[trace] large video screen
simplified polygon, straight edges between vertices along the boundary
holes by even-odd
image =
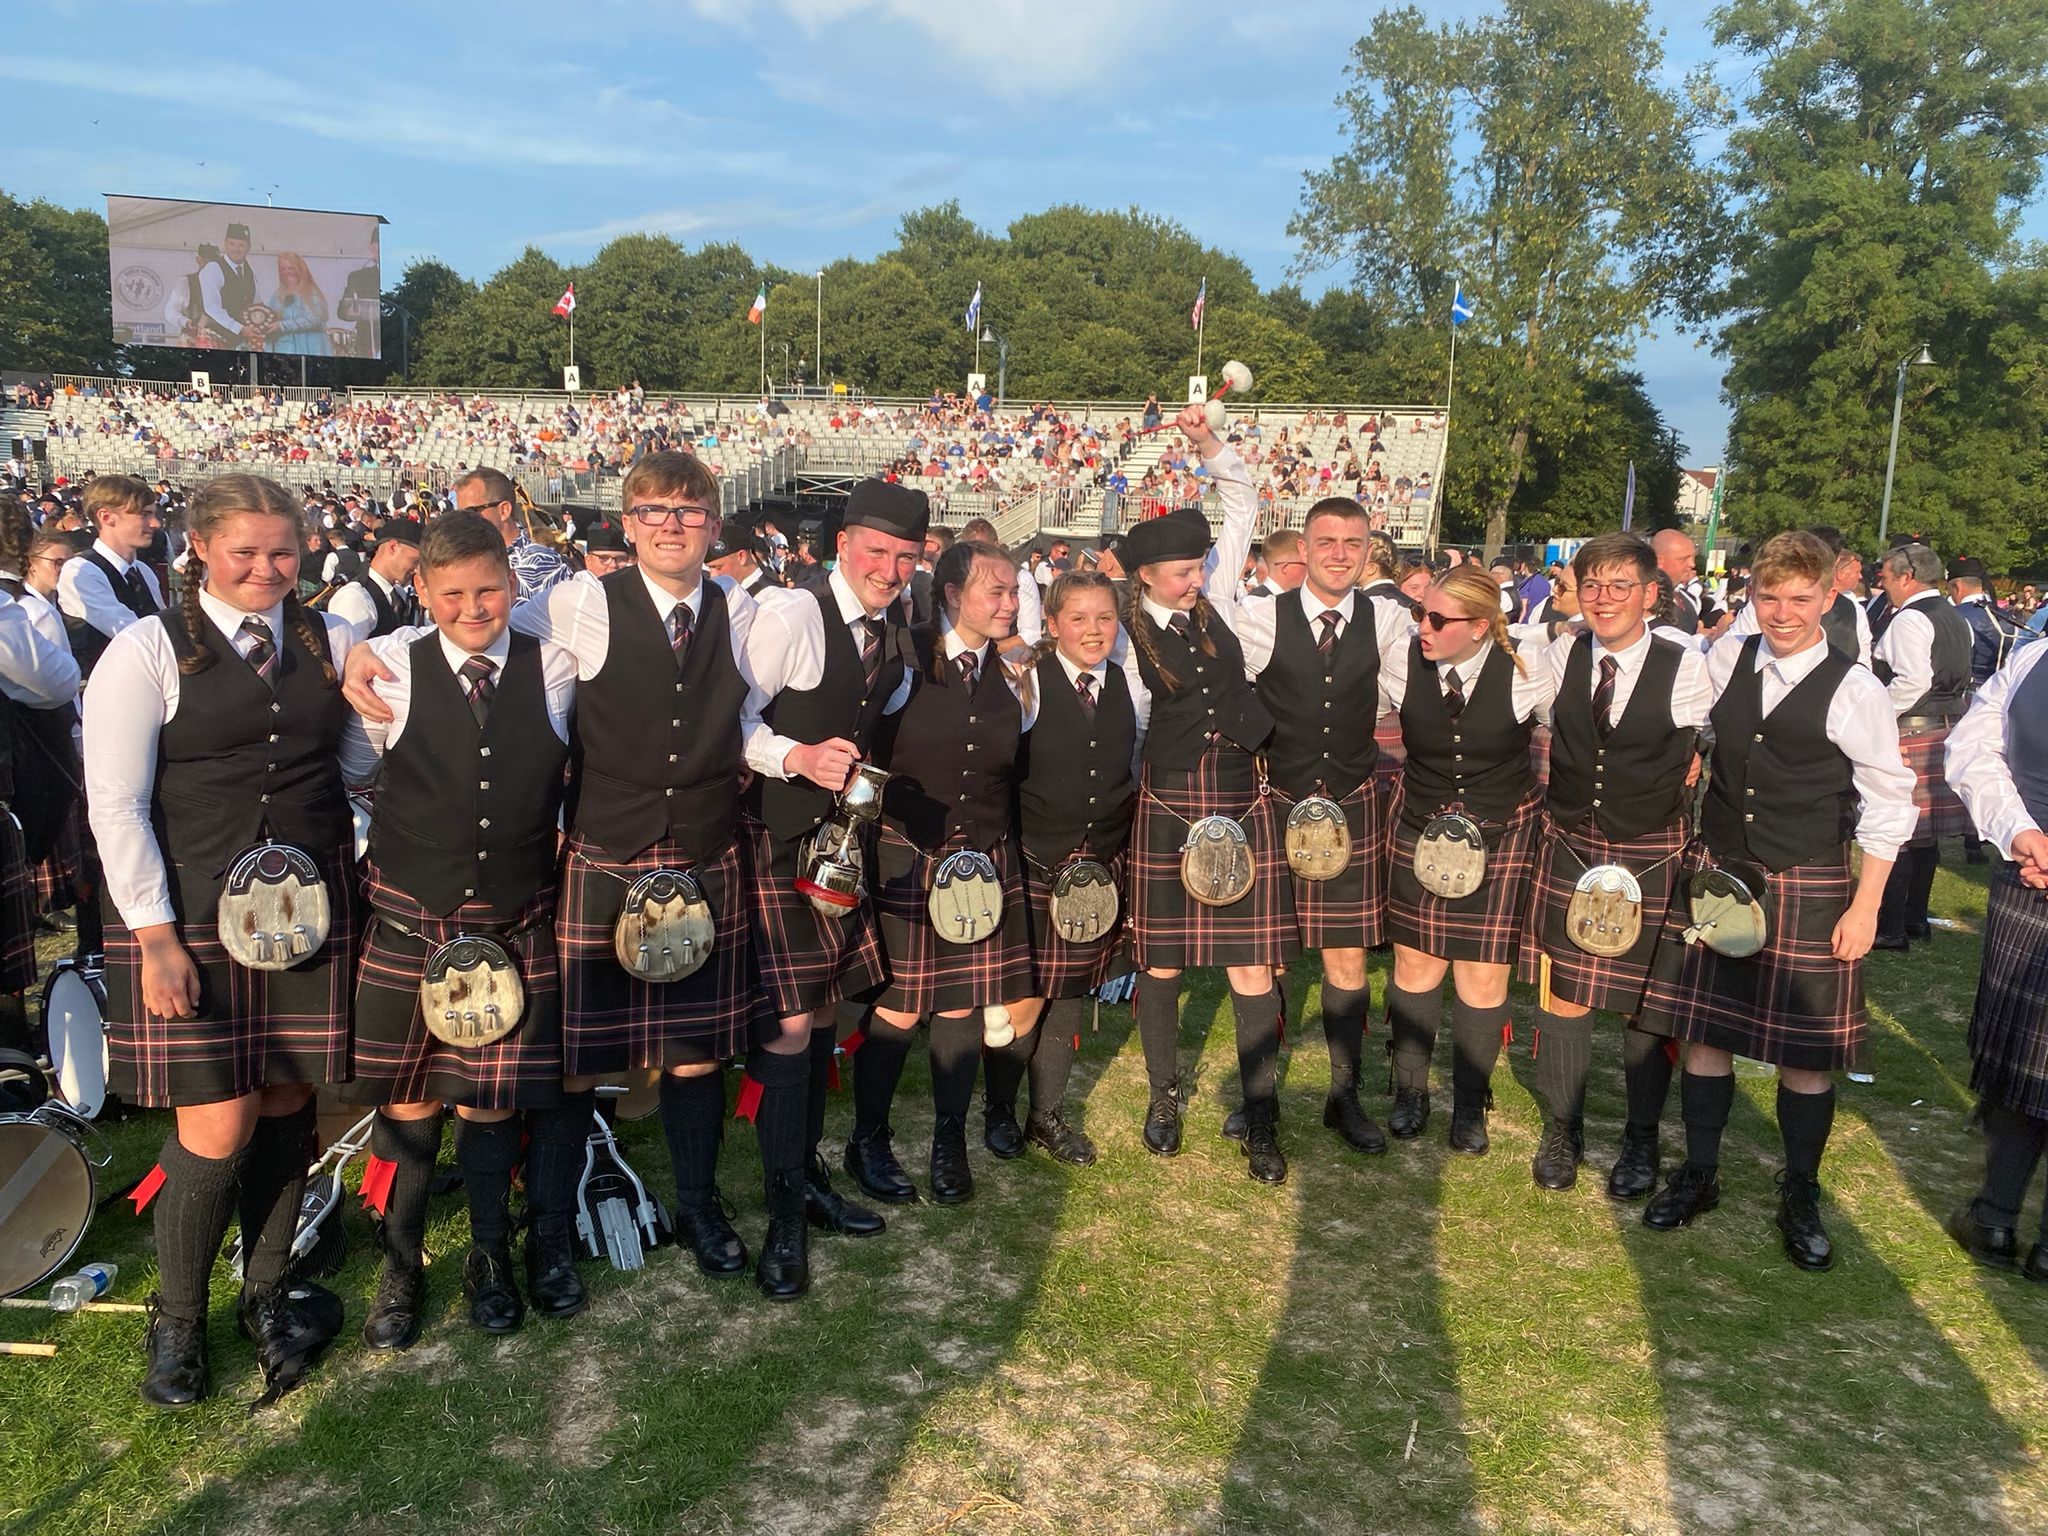
[[[379,215],[121,196],[107,197],[113,333],[119,343],[266,352],[286,356],[377,358],[381,355]]]

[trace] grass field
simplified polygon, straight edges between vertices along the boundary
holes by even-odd
[[[2036,1532],[2048,1529],[2048,1288],[1971,1268],[1939,1230],[1978,1176],[1963,1037],[1976,975],[1984,870],[1944,869],[1936,909],[1964,926],[1870,968],[1873,1085],[1846,1084],[1824,1178],[1837,1270],[1810,1276],[1782,1260],[1773,1223],[1773,1080],[1744,1075],[1726,1152],[1723,1207],[1689,1232],[1653,1235],[1599,1192],[1619,1129],[1619,1055],[1611,1029],[1596,1048],[1588,1176],[1565,1196],[1536,1191],[1526,1169],[1537,1131],[1525,1030],[1500,1065],[1492,1157],[1452,1161],[1440,1133],[1372,1160],[1347,1152],[1318,1122],[1326,1069],[1311,988],[1285,1080],[1282,1133],[1293,1175],[1278,1191],[1251,1184],[1217,1126],[1232,1058],[1227,998],[1206,982],[1185,1010],[1184,1061],[1200,1057],[1186,1153],[1165,1163],[1142,1151],[1143,1071],[1126,1010],[1109,1011],[1085,1046],[1075,1085],[1104,1160],[1083,1172],[973,1153],[980,1193],[968,1207],[897,1210],[881,1239],[814,1241],[815,1291],[800,1305],[771,1307],[744,1281],[710,1282],[671,1249],[634,1277],[586,1266],[595,1299],[586,1316],[493,1342],[466,1330],[452,1262],[434,1271],[431,1330],[410,1355],[372,1359],[353,1339],[375,1274],[363,1217],[352,1214],[348,1338],[303,1391],[252,1418],[254,1363],[231,1331],[232,1284],[218,1275],[213,1330],[218,1397],[195,1412],[165,1417],[138,1401],[139,1317],[0,1312],[0,1336],[61,1342],[54,1359],[0,1359],[0,1528],[18,1533],[471,1531],[710,1532]],[[119,1204],[98,1222],[81,1257],[120,1260],[119,1299],[150,1290],[149,1228]],[[739,1128],[723,1181],[751,1241],[764,1225],[751,1135]],[[117,1128],[108,1188],[148,1168],[163,1122],[150,1116]],[[898,1106],[899,1145],[920,1182],[930,1100],[914,1066]],[[437,1201],[431,1243],[455,1258],[465,1237],[457,1196]],[[666,1161],[651,1123],[631,1128],[640,1168],[665,1185]]]

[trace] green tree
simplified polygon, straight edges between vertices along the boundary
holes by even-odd
[[[408,263],[396,287],[386,290],[386,304],[382,316],[381,356],[385,364],[393,371],[401,370],[411,356],[419,355],[436,330],[451,318],[476,292],[476,285],[439,260],[425,259]]]
[[[514,262],[494,275],[442,323],[432,327],[423,346],[415,345],[414,369],[424,383],[492,388],[560,388],[561,369],[568,361],[568,325],[551,311],[573,273],[531,246]]]
[[[1897,365],[1927,343],[1937,366],[1909,370],[1891,526],[1926,533],[1946,552],[1968,551],[1996,565],[2022,554],[2037,518],[2048,417],[2048,327],[2044,327],[2042,255],[2019,244],[2015,218],[2036,188],[2048,139],[2048,0],[1741,0],[1717,13],[1717,40],[1755,61],[1755,86],[1726,158],[1739,206],[1730,242],[1731,274],[1721,293],[1735,487],[1730,519],[1752,535],[1813,523],[1835,524],[1868,548],[1876,542]]]
[[[1711,96],[1700,80],[1678,93],[1659,84],[1663,54],[1640,0],[1509,0],[1497,16],[1433,27],[1414,7],[1381,13],[1355,47],[1342,99],[1349,143],[1328,169],[1308,174],[1301,208],[1290,224],[1306,268],[1348,259],[1361,288],[1403,321],[1441,326],[1459,281],[1480,309],[1461,337],[1449,498],[1484,526],[1487,545],[1497,547],[1539,439],[1560,452],[1583,439],[1591,424],[1586,381],[1615,372],[1655,314],[1680,307],[1696,290],[1710,247],[1697,234],[1714,221],[1714,186],[1691,147],[1714,113]]]
[[[69,210],[43,200],[23,203],[0,192],[0,356],[13,366],[42,371],[102,374],[114,372],[121,352],[112,339],[108,247],[104,217],[88,210]]]

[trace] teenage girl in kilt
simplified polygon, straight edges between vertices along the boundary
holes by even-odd
[[[1697,860],[1762,868],[1766,936],[1762,951],[1743,959],[1723,956],[1703,942],[1687,944],[1688,905],[1674,902],[1646,991],[1642,1027],[1688,1042],[1680,1089],[1688,1158],[1644,1210],[1644,1225],[1663,1231],[1682,1226],[1719,1204],[1719,1146],[1734,1099],[1733,1057],[1740,1054],[1779,1067],[1777,1114],[1786,1156],[1778,1221],[1788,1257],[1802,1269],[1829,1268],[1833,1252],[1820,1218],[1818,1173],[1836,1106],[1832,1073],[1858,1059],[1866,1027],[1861,964],[1874,936],[1878,908],[1892,861],[1913,827],[1912,776],[1900,757],[1895,719],[1881,682],[1831,644],[1823,630],[1835,567],[1830,549],[1810,533],[1777,534],[1759,552],[1752,571],[1757,634],[1724,636],[1706,658],[1716,700],[1708,720],[1714,738]],[[1852,837],[1863,853],[1860,872],[1852,878],[1847,850]]]
[[[1489,1084],[1509,1017],[1508,984],[1523,936],[1543,805],[1529,751],[1532,726],[1550,704],[1553,685],[1549,669],[1528,665],[1512,648],[1497,588],[1482,568],[1471,562],[1437,575],[1426,591],[1414,640],[1381,660],[1383,687],[1400,716],[1406,756],[1392,811],[1388,920],[1395,958],[1387,995],[1396,1094],[1387,1129],[1403,1140],[1421,1135],[1429,1118],[1428,1078],[1446,974],[1452,978],[1453,1106],[1448,1142],[1455,1150],[1482,1156],[1488,1149]],[[1412,864],[1421,835],[1433,816],[1456,812],[1479,824],[1485,848],[1484,880],[1472,894],[1451,901],[1421,887]]]
[[[480,516],[461,511],[435,521],[420,540],[416,587],[435,627],[413,641],[373,638],[366,647],[395,679],[377,689],[393,720],[351,722],[346,759],[352,783],[376,782],[367,877],[370,923],[356,997],[352,1102],[379,1106],[371,1149],[397,1166],[385,1212],[383,1273],[362,1333],[371,1349],[407,1349],[418,1336],[424,1295],[423,1246],[429,1188],[441,1140],[444,1103],[456,1106],[456,1156],[469,1203],[472,1242],[462,1268],[471,1325],[494,1334],[516,1330],[525,1314],[510,1262],[510,1182],[523,1150],[522,1110],[549,1108],[559,1102],[562,1074],[559,983],[553,931],[558,823],[577,673],[571,653],[508,630],[512,577],[502,536]],[[518,1027],[498,1041],[467,1047],[447,1043],[427,1029],[418,990],[433,951],[465,934],[501,941],[518,970],[525,1001]],[[533,1181],[525,1267],[534,1305],[547,1316],[573,1316],[585,1303],[574,1265],[574,1186]]]
[[[1241,614],[1234,593],[1250,540],[1258,502],[1242,459],[1209,428],[1201,405],[1189,405],[1175,422],[1201,456],[1222,496],[1225,525],[1212,552],[1206,518],[1191,508],[1140,523],[1126,534],[1119,553],[1132,578],[1122,618],[1128,641],[1124,668],[1145,734],[1129,887],[1134,958],[1141,968],[1135,1010],[1152,1095],[1143,1130],[1148,1150],[1167,1157],[1180,1151],[1182,1101],[1178,1069],[1179,977],[1187,966],[1226,966],[1233,999],[1247,1133],[1243,1148],[1251,1177],[1270,1184],[1285,1181],[1287,1164],[1277,1141],[1278,1000],[1273,969],[1300,953],[1279,816],[1255,758],[1273,736],[1273,717],[1245,677],[1244,655],[1232,626]],[[1181,855],[1191,824],[1214,814],[1237,821],[1247,836],[1253,871],[1251,890],[1227,907],[1198,904],[1181,883]]]
[[[872,901],[835,916],[821,915],[795,886],[812,833],[831,814],[855,764],[871,755],[884,707],[904,694],[910,641],[900,599],[929,527],[929,504],[923,492],[872,478],[854,486],[843,515],[834,570],[821,584],[801,590],[764,585],[748,642],[749,659],[764,695],[766,732],[747,744],[753,772],[743,827],[761,983],[793,1054],[768,1052],[755,1063],[759,1071],[782,1073],[799,1088],[802,1117],[763,1125],[762,1134],[798,1138],[803,1173],[801,1195],[811,1225],[857,1237],[884,1231],[883,1218],[835,1192],[819,1150],[836,1042],[836,1004],[878,992],[888,976]],[[872,844],[862,851],[872,865]]]
[[[1982,836],[2005,855],[1992,879],[1984,930],[1981,972],[1969,1033],[1974,1088],[1987,1143],[1984,1180],[1973,1202],[1950,1217],[1948,1230],[1973,1258],[1996,1267],[2010,1267],[2018,1258],[2016,1230],[2020,1209],[2048,1141],[2048,830],[2048,644],[2019,649],[1980,689],[1966,716],[1950,731],[1946,744],[1946,778],[1960,795]],[[2027,1278],[2048,1283],[2048,1207],[2044,1207],[2042,1230],[2021,1266]]]
[[[964,538],[945,551],[933,571],[933,596],[943,624],[917,631],[906,702],[883,717],[875,757],[890,770],[870,880],[890,973],[855,1061],[856,1122],[846,1157],[861,1186],[878,1199],[899,1201],[915,1195],[893,1154],[888,1116],[912,1032],[921,1019],[929,1019],[935,1121],[929,1166],[931,1199],[949,1205],[971,1199],[974,1184],[966,1155],[965,1124],[981,1054],[984,1007],[1020,1007],[1034,993],[1030,933],[1014,802],[1017,747],[1034,714],[1027,674],[1014,674],[999,656],[1017,621],[1018,567],[1001,547]],[[995,932],[966,945],[939,939],[926,900],[940,862],[961,848],[987,855],[1000,881],[1002,907]],[[999,1132],[1001,1118],[992,1112],[984,1132]],[[1008,1145],[997,1133],[986,1137],[993,1149]]]
[[[348,712],[335,673],[350,644],[347,623],[305,610],[294,596],[305,536],[298,499],[270,480],[237,473],[212,480],[193,497],[187,518],[191,552],[182,607],[126,626],[101,656],[85,700],[84,733],[90,817],[107,876],[110,1088],[128,1103],[175,1109],[175,1126],[158,1157],[165,1177],[154,1210],[160,1289],[149,1331],[144,1398],[163,1407],[196,1403],[209,1392],[206,1343],[207,1283],[230,1216],[239,1213],[246,1267],[237,1323],[252,1336],[272,1387],[293,1380],[330,1336],[332,1296],[283,1283],[308,1165],[315,1150],[313,1086],[345,1080],[349,1067],[349,999],[356,949],[353,829],[338,755]],[[325,944],[289,970],[249,971],[230,959],[218,935],[216,909],[228,867],[243,850],[269,838],[310,854],[326,883],[333,923]]]
[[[1548,673],[1555,698],[1545,714],[1551,730],[1550,762],[1525,961],[1548,959],[1549,1002],[1536,1013],[1535,1083],[1546,1121],[1531,1175],[1543,1189],[1573,1188],[1584,1149],[1583,1117],[1595,1008],[1631,1019],[1639,1012],[1650,963],[1682,879],[1681,855],[1689,839],[1688,792],[1698,772],[1697,735],[1712,702],[1703,657],[1689,637],[1652,631],[1650,610],[1658,593],[1656,555],[1649,544],[1629,532],[1603,534],[1581,545],[1571,568],[1585,629],[1555,641],[1534,664]],[[1673,1070],[1665,1039],[1629,1027],[1622,1032],[1628,1111],[1622,1146],[1606,1188],[1615,1199],[1640,1199],[1656,1187],[1659,1126]],[[1641,885],[1641,933],[1633,947],[1618,956],[1592,955],[1571,940],[1567,913],[1581,874],[1608,863],[1627,869]]]
[[[1020,753],[1018,799],[1038,996],[1010,1008],[1016,1040],[988,1056],[987,1092],[991,1110],[1014,1130],[1017,1091],[1027,1060],[1032,1104],[1020,1141],[1003,1140],[1014,1156],[1028,1140],[1061,1162],[1084,1167],[1096,1161],[1096,1150],[1086,1134],[1067,1120],[1063,1106],[1078,1036],[1090,1017],[1092,997],[1117,969],[1123,952],[1124,912],[1110,928],[1082,940],[1068,940],[1052,925],[1052,882],[1069,859],[1086,856],[1109,867],[1121,902],[1137,787],[1138,718],[1124,671],[1110,660],[1118,634],[1116,595],[1110,579],[1092,571],[1071,571],[1055,577],[1043,607],[1046,632],[1035,666],[1038,715]]]

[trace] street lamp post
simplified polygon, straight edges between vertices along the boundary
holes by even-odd
[[[997,402],[999,411],[1004,407],[1006,395],[1007,340],[992,331],[992,327],[984,327],[977,342],[992,342],[998,347],[998,389]],[[977,345],[977,370],[978,368],[978,349]]]
[[[816,275],[817,286],[816,327],[814,354],[818,361],[817,376],[821,381],[824,373],[824,363],[822,349],[822,287],[823,273],[821,269]]]
[[[1908,368],[1915,366],[1928,366],[1934,363],[1930,350],[1923,344],[1916,351],[1900,359],[1897,368],[1894,407],[1880,518],[1879,545],[1883,546],[1888,539],[1889,517],[1900,431],[1904,390]]]

